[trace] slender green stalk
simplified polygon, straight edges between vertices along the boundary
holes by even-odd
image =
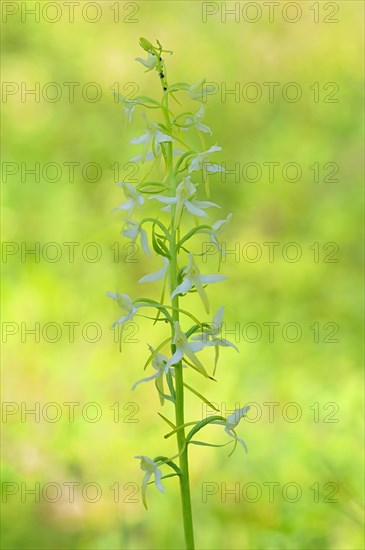
[[[194,538],[189,476],[188,453],[185,437],[185,429],[181,428],[176,432],[178,448],[180,454],[179,463],[181,472],[180,481],[180,490],[185,539],[186,550],[195,550]],[[175,367],[176,400],[175,405],[175,415],[177,427],[184,425],[184,396],[183,373],[182,360]],[[177,232],[174,226],[175,208],[171,208],[171,215],[170,268],[170,287],[172,292],[178,286],[177,275]],[[167,166],[171,188],[174,195],[176,190],[176,181],[173,164],[173,158],[172,143],[167,143]],[[173,321],[179,322],[179,299],[176,295],[171,302],[173,307],[172,314]],[[165,117],[168,127],[172,127],[171,126],[167,104],[164,110]],[[172,343],[172,353],[175,353],[175,347]]]

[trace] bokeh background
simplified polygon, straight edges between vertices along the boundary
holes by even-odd
[[[204,78],[217,84],[217,92],[208,98],[205,121],[214,131],[206,146],[218,143],[223,149],[215,158],[231,169],[239,162],[240,178],[211,176],[211,198],[234,216],[223,238],[228,249],[238,248],[239,259],[230,254],[221,268],[230,281],[208,289],[212,310],[225,305],[227,330],[239,323],[238,352],[223,349],[216,384],[187,371],[186,378],[224,411],[255,402],[251,416],[238,427],[250,450],[246,456],[240,449],[229,459],[227,449],[193,448],[190,454],[192,493],[198,549],[362,549],[363,484],[362,295],[361,199],[362,163],[362,82],[363,4],[359,2],[297,2],[294,8],[281,2],[271,23],[264,4],[240,2],[237,15],[224,17],[224,3],[154,2],[80,2],[70,23],[69,8],[57,1],[36,19],[24,11],[36,3],[2,2],[3,100],[3,374],[3,549],[118,549],[183,548],[183,538],[176,480],[165,480],[165,495],[150,487],[148,513],[144,510],[138,488],[142,478],[135,455],[174,454],[174,441],[162,439],[167,429],[157,414],[159,403],[153,385],[146,384],[131,392],[132,383],[143,376],[143,365],[148,356],[146,342],[156,346],[167,332],[142,318],[132,326],[120,353],[110,324],[120,315],[116,304],[104,296],[107,290],[159,298],[159,284],[139,285],[135,281],[161,264],[128,247],[120,234],[122,214],[110,211],[124,200],[116,181],[142,177],[127,161],[140,150],[127,141],[143,132],[143,120],[139,112],[129,126],[112,92],[160,95],[157,74],[145,72],[133,58],[144,55],[137,42],[142,35],[175,51],[168,59],[169,81],[197,82]],[[303,96],[295,103],[282,97],[283,86],[290,81],[299,85]],[[262,99],[251,103],[241,94],[247,82],[256,82],[262,92]],[[187,395],[187,420],[205,415],[197,398]],[[298,181],[282,170],[287,163],[298,163],[303,173]],[[196,294],[185,299],[184,307],[202,315]],[[284,246],[294,242],[303,254],[296,263],[286,260],[295,251]],[[204,440],[224,442],[223,433],[212,427]],[[245,173],[247,163],[258,163],[263,175],[256,182],[253,170]],[[262,251],[262,258],[253,263],[254,251],[244,247],[251,242]],[[216,272],[217,258],[212,256],[201,271]],[[271,102],[264,82],[279,82]],[[273,181],[264,162],[280,163]],[[288,322],[302,329],[297,343],[294,332],[285,332]],[[238,85],[240,97],[221,95],[225,85],[228,91]],[[265,242],[276,242],[274,261],[270,260]],[[24,249],[39,246],[40,256],[24,255]],[[273,342],[269,339],[268,324],[278,323]],[[39,163],[40,177],[25,172]],[[75,483],[75,498],[69,498],[68,484]],[[25,332],[39,323],[39,336]],[[70,403],[76,403],[73,422],[69,417]],[[76,243],[72,262],[67,243]],[[39,86],[39,97],[24,93]],[[40,418],[25,413],[35,406]],[[40,498],[26,491],[39,487]],[[94,100],[93,81],[101,94]],[[70,323],[74,323],[74,338],[69,338]],[[277,403],[270,418],[268,403]],[[202,9],[212,12],[203,22]],[[172,418],[168,404],[162,412]],[[257,324],[263,333],[255,339]],[[224,493],[235,488],[236,496]]]

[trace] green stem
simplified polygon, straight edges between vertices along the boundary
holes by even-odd
[[[194,539],[191,502],[189,477],[188,454],[188,450],[186,445],[185,430],[182,426],[185,424],[184,415],[184,387],[182,362],[180,361],[175,367],[175,376],[176,394],[175,411],[176,425],[178,429],[176,433],[177,439],[178,449],[181,454],[179,460],[181,474],[180,479],[180,491],[182,507],[185,541],[187,550],[194,550]],[[174,209],[172,209],[171,216],[171,229],[170,252],[171,257],[170,264],[170,281],[171,293],[177,286],[177,248],[176,229],[174,229]],[[172,189],[176,189],[176,184],[172,161],[172,145],[168,142],[168,160]],[[176,295],[172,301],[172,317],[173,321],[179,322],[179,299]],[[172,352],[175,353],[175,346],[172,344]]]
[[[175,409],[175,414],[177,431],[176,433],[179,455],[179,463],[181,474],[179,477],[180,483],[180,491],[184,530],[186,550],[193,550],[195,549],[193,526],[191,501],[189,477],[188,452],[186,441],[184,423],[185,425],[184,412],[184,386],[182,360],[178,364],[174,365],[175,373],[175,390],[176,394]],[[171,208],[170,258],[169,262],[170,282],[171,293],[178,285],[177,277],[178,273],[177,259],[178,247],[177,230],[174,223],[175,213],[175,208]],[[173,163],[173,153],[172,142],[167,142],[166,147],[167,151],[166,160],[172,194],[176,194],[176,180]],[[168,129],[171,131],[171,124],[168,106],[168,96],[164,90],[164,98],[162,102],[162,108]],[[176,295],[172,301],[172,320],[179,323],[179,299]],[[163,63],[159,61],[158,65],[159,73],[167,74]],[[166,76],[165,76],[162,83],[163,87],[167,87]],[[175,345],[172,344],[172,353],[175,353]]]

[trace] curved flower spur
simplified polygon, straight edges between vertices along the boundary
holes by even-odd
[[[150,257],[152,251],[160,257],[162,266],[157,271],[144,275],[138,282],[142,284],[162,281],[162,293],[160,301],[145,297],[134,299],[125,294],[117,292],[106,293],[122,308],[123,314],[112,326],[120,328],[147,309],[153,312],[152,321],[164,321],[170,333],[155,349],[148,345],[150,354],[143,368],[152,367],[155,372],[135,382],[132,389],[136,389],[141,383],[153,381],[161,404],[172,408],[174,415],[173,419],[158,413],[170,428],[165,438],[176,436],[177,452],[173,457],[157,456],[152,459],[145,455],[138,456],[144,476],[142,483],[142,502],[147,509],[146,493],[148,485],[153,482],[160,492],[164,491],[162,480],[176,476],[179,481],[186,549],[194,549],[194,539],[189,479],[188,450],[190,445],[223,446],[233,443],[232,453],[239,442],[247,452],[246,444],[234,431],[249,409],[248,405],[240,408],[226,418],[220,415],[218,409],[185,380],[193,369],[209,380],[214,380],[220,347],[232,347],[238,351],[234,344],[221,337],[224,309],[222,305],[214,314],[212,324],[201,320],[180,305],[187,293],[196,292],[208,314],[210,309],[206,286],[227,279],[223,274],[201,274],[197,256],[191,252],[190,247],[196,236],[207,235],[211,244],[222,254],[219,238],[231,219],[232,213],[210,223],[207,209],[221,207],[215,203],[197,198],[199,185],[194,179],[204,174],[207,181],[211,175],[224,170],[222,166],[212,161],[211,156],[222,151],[219,145],[205,146],[204,135],[212,135],[211,129],[202,122],[205,110],[206,89],[203,81],[193,85],[183,82],[169,84],[164,56],[173,53],[164,49],[159,42],[155,45],[141,37],[140,44],[148,58],[136,58],[148,71],[156,71],[161,84],[162,96],[160,100],[141,95],[133,98],[119,97],[129,123],[140,108],[146,125],[145,133],[131,140],[132,145],[142,145],[142,151],[132,159],[146,167],[146,174],[135,187],[126,182],[117,182],[127,199],[113,210],[126,213],[122,220],[121,234],[133,241],[140,240],[142,252]],[[186,389],[219,413],[203,419],[185,422],[184,397]],[[229,441],[218,445],[197,440],[195,436],[209,424],[223,426]],[[212,374],[198,356],[199,352],[213,347],[215,354],[214,366]],[[142,216],[147,203],[146,199],[162,202],[155,216]],[[189,142],[191,134],[199,135],[204,151],[196,150]],[[189,100],[201,102],[199,108],[191,110],[181,107],[185,96]],[[151,121],[145,113],[147,109],[157,119]],[[132,219],[136,213],[141,213],[139,220]],[[165,174],[161,177],[161,163]]]

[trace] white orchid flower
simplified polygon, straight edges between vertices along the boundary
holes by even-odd
[[[155,199],[162,203],[167,204],[167,206],[161,209],[167,212],[171,210],[172,205],[176,205],[174,221],[175,228],[178,225],[184,208],[190,213],[198,217],[208,218],[208,214],[204,210],[210,207],[215,207],[220,208],[218,205],[209,201],[201,201],[191,198],[196,194],[197,190],[196,187],[192,181],[190,176],[187,176],[177,185],[175,197],[168,197],[161,195],[153,195],[148,199]]]
[[[149,377],[144,378],[138,381],[133,385],[132,390],[134,390],[140,383],[149,381],[155,379],[161,378],[161,380],[156,380],[159,386],[161,393],[163,393],[163,381],[162,379],[164,374],[167,374],[169,367],[166,368],[166,366],[168,359],[164,354],[157,353],[152,360],[152,364],[153,368],[158,372]],[[148,346],[152,354],[154,351],[153,349],[149,344]]]
[[[173,355],[167,362],[165,368],[167,369],[176,364],[180,362],[185,355],[197,369],[200,372],[206,376],[208,376],[206,371],[204,367],[195,354],[197,352],[204,348],[205,344],[202,342],[189,342],[185,334],[180,327],[179,322],[175,321],[174,324],[174,337],[172,343],[175,345],[176,349]]]
[[[188,170],[188,174],[194,171],[204,170],[207,172],[212,173],[221,172],[225,171],[223,167],[217,164],[212,164],[207,161],[211,153],[220,151],[223,149],[219,146],[215,145],[210,147],[207,151],[204,151],[193,156],[191,159]]]
[[[112,328],[119,324],[124,324],[127,322],[132,320],[138,308],[134,304],[131,298],[127,294],[107,292],[106,295],[116,301],[121,308],[125,313],[125,314],[112,324]]]
[[[161,150],[160,144],[167,142],[173,142],[173,138],[169,135],[161,131],[156,123],[149,121],[145,116],[147,129],[146,133],[130,140],[130,144],[143,144],[144,148],[141,157],[141,161],[144,162],[144,160],[150,160],[157,157]],[[148,151],[150,147],[152,147],[152,151]],[[135,158],[130,160],[137,162]]]
[[[151,253],[149,249],[148,243],[148,239],[146,231],[136,222],[128,219],[125,219],[125,224],[122,230],[122,235],[131,239],[134,243],[139,236],[140,238],[141,247],[147,256],[151,256]]]
[[[191,116],[186,117],[185,124],[190,126],[186,127],[181,127],[181,131],[186,131],[193,127],[202,132],[205,133],[212,135],[212,132],[210,128],[204,124],[199,121],[203,118],[205,109],[204,105],[201,105],[200,109],[198,111],[194,117],[189,117]]]
[[[163,257],[163,262],[164,264],[162,268],[155,272],[144,276],[138,281],[139,283],[152,282],[163,280],[168,270],[169,264],[168,259]]]
[[[139,57],[135,58],[135,60],[139,62],[147,68],[147,70],[146,72],[150,71],[156,67],[158,59],[157,60],[157,56],[149,52],[148,55],[147,60],[144,59]]]
[[[221,274],[201,275],[199,269],[194,260],[193,254],[190,252],[188,266],[184,269],[183,274],[184,275],[183,282],[175,289],[171,295],[172,300],[177,294],[188,292],[193,287],[195,287],[202,301],[207,313],[209,313],[209,304],[207,296],[202,285],[205,284],[210,284],[228,279],[227,277]]]
[[[114,211],[119,209],[128,211],[128,216],[129,218],[135,208],[140,206],[144,204],[145,200],[142,194],[137,191],[134,186],[126,182],[118,182],[118,186],[122,187],[123,191],[125,195],[128,200],[112,210]]]
[[[222,330],[224,313],[224,306],[221,306],[214,315],[212,321],[211,328],[205,329],[203,333],[193,336],[192,340],[204,342],[206,346],[212,346],[233,347],[237,351],[239,351],[237,347],[231,342],[223,338],[218,337]]]
[[[163,494],[164,489],[161,483],[162,473],[157,464],[153,460],[146,456],[143,455],[134,457],[141,460],[140,467],[145,473],[144,477],[142,481],[142,502],[147,510],[146,496],[146,492],[149,481],[152,476],[154,476],[154,482],[159,491]]]
[[[247,447],[245,443],[241,438],[237,437],[233,431],[238,425],[242,417],[246,415],[246,414],[250,408],[248,405],[240,409],[236,409],[232,414],[228,416],[225,422],[225,432],[230,436],[237,440],[244,448],[246,452],[248,451]]]
[[[234,438],[238,442],[242,445],[246,452],[248,452],[247,446],[244,441],[235,434],[234,430],[238,425],[240,421],[246,414],[249,410],[251,406],[246,406],[242,408],[234,410],[234,412],[225,419],[227,420],[216,420],[211,423],[216,424],[222,425],[225,427],[225,431],[229,436]]]
[[[192,340],[204,342],[206,346],[215,346],[215,360],[213,372],[214,377],[217,366],[219,358],[219,347],[232,347],[238,352],[239,352],[238,348],[231,342],[223,338],[218,337],[221,332],[223,324],[224,308],[225,307],[221,306],[214,315],[212,321],[211,328],[208,329],[204,328],[203,333],[192,336]]]
[[[183,89],[186,89],[191,99],[200,101],[204,101],[205,100],[207,95],[207,91],[204,85],[205,84],[205,80],[203,80],[199,82],[199,83],[188,86],[187,86]]]
[[[232,218],[232,214],[230,212],[224,220],[218,220],[212,225],[212,229],[209,233],[211,242],[215,244],[218,248],[220,250],[221,250],[221,246],[218,240],[218,236],[224,231],[226,227],[230,222]]]

